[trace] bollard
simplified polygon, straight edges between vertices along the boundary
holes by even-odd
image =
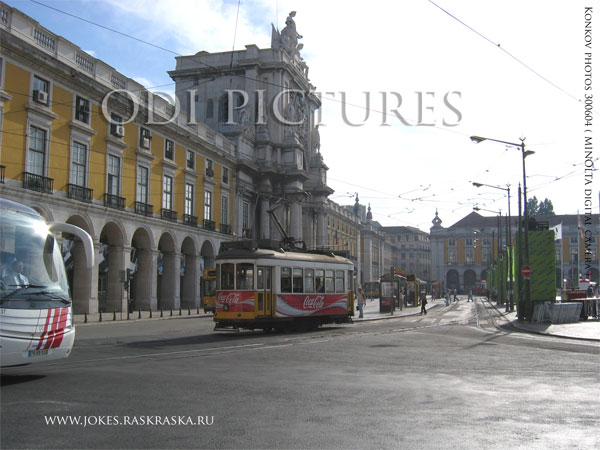
[[[102,311],[100,311],[99,314],[99,322],[102,322]]]
[[[116,321],[116,311],[113,311],[113,321]]]
[[[180,306],[179,311],[179,316],[182,316],[182,310]]]
[[[161,306],[160,311],[160,316],[162,319],[163,315],[163,310]]]
[[[191,315],[191,310],[189,306],[188,307],[188,316]]]
[[[138,319],[141,319],[141,310],[138,310]]]
[[[198,305],[197,308],[197,315],[201,314],[200,313]]]
[[[128,309],[127,314],[127,320],[130,320],[130,313]]]
[[[84,314],[84,323],[88,323],[88,314],[86,311]]]
[[[170,317],[174,316],[173,315],[173,311],[171,307],[170,312]]]
[[[149,318],[152,318],[152,311],[150,308],[149,313]]]

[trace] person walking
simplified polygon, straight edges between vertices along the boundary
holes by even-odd
[[[469,289],[468,294],[468,303],[469,301],[473,302],[474,300],[473,301],[472,289]]]
[[[453,301],[456,302],[458,301],[457,294],[457,289],[454,289],[453,294]]]
[[[449,306],[450,300],[450,291],[448,290],[446,290],[445,301],[445,306]]]
[[[359,311],[359,318],[363,318],[364,316],[364,307],[366,303],[366,298],[362,290],[363,289],[359,287],[357,296]]]
[[[426,315],[427,313],[426,307],[427,303],[427,297],[425,293],[423,293],[425,292],[421,293],[421,314],[424,315],[422,314]]]

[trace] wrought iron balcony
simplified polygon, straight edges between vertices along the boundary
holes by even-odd
[[[3,184],[5,183],[5,171],[6,167],[4,165],[0,165],[0,183]]]
[[[51,194],[53,193],[53,179],[39,175],[27,172],[23,172],[23,188],[33,190],[39,192]]]
[[[215,229],[215,225],[216,225],[214,221],[205,219],[204,222],[204,227],[205,229],[214,231]]]
[[[165,220],[170,220],[168,221],[176,222],[177,220],[177,212],[169,209],[162,208],[161,211],[161,218]]]
[[[192,215],[184,214],[184,224],[192,226],[197,227],[198,223],[198,219],[197,217]]]
[[[220,223],[220,232],[226,234],[231,234],[231,225],[227,224]]]
[[[104,204],[105,206],[121,210],[124,210],[125,206],[125,198],[110,194],[106,193],[104,195]]]
[[[135,202],[135,212],[142,215],[147,216],[152,216],[153,214],[153,205],[148,204],[140,202]]]
[[[91,203],[92,199],[93,190],[85,187],[73,184],[68,184],[68,198],[79,200],[84,202]]]

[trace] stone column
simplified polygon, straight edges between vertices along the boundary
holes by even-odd
[[[118,312],[126,312],[126,303],[125,292],[123,288],[123,283],[120,277],[120,271],[124,269],[125,265],[125,250],[123,246],[110,246],[108,259],[109,263],[108,269],[107,292],[107,312],[117,311]],[[131,250],[129,247],[128,256]]]
[[[93,269],[88,269],[82,243],[77,239],[73,244],[71,251],[73,259],[73,293],[72,291],[73,309],[75,314],[90,313],[94,313],[98,311],[97,287],[98,285],[98,260],[97,256],[99,253],[100,243],[94,243],[95,263]]]
[[[138,249],[138,267],[135,275],[136,291],[136,297],[135,299],[136,309],[149,310],[149,309],[156,310],[157,304],[157,265],[158,251],[147,249]]]
[[[260,222],[261,228],[260,233],[258,237],[267,239],[271,238],[271,218],[268,212],[270,207],[270,203],[268,198],[262,198],[261,201],[261,217]]]
[[[163,269],[160,282],[160,290],[158,293],[158,309],[162,308],[164,310],[175,309],[179,308],[180,304],[179,294],[180,290],[180,253],[174,252],[162,252],[162,259]]]
[[[317,219],[316,242],[316,247],[322,247],[328,245],[327,234],[326,218],[324,210],[320,209],[317,212]]]
[[[290,220],[289,235],[298,241],[302,241],[302,204],[296,200],[290,203]]]
[[[201,272],[198,271],[199,267],[198,258],[195,254],[185,254],[185,273],[182,280],[181,293],[181,307],[195,307],[200,304],[195,301],[199,297],[199,284],[198,280],[200,279]]]

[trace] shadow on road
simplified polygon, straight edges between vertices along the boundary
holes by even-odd
[[[2,374],[0,377],[0,386],[8,386],[21,383],[32,382],[41,379],[45,378],[45,375],[10,375]]]

